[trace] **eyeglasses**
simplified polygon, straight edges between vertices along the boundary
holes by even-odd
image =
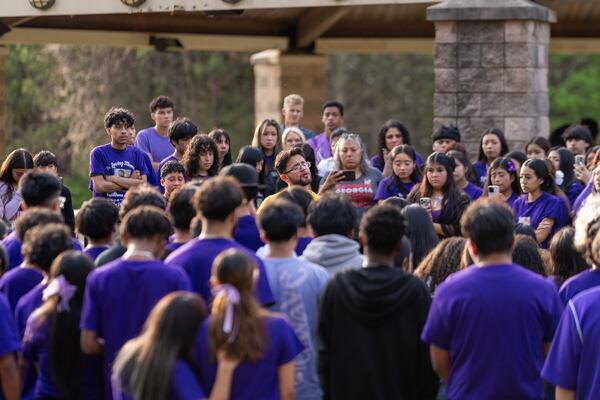
[[[292,172],[297,172],[305,168],[309,169],[311,167],[311,163],[308,161],[303,161],[293,166],[293,167],[283,173],[286,174]]]

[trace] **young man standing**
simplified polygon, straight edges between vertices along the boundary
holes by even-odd
[[[174,152],[174,148],[170,141],[168,133],[169,126],[173,122],[174,106],[172,100],[165,96],[159,96],[152,100],[149,107],[151,119],[155,122],[155,126],[144,129],[139,132],[136,139],[136,147],[150,155],[155,172],[159,173],[159,163]]]
[[[281,132],[290,127],[296,127],[301,130],[306,140],[310,139],[316,136],[314,132],[304,127],[300,126],[300,121],[303,116],[304,99],[299,94],[290,94],[284,98],[282,112],[283,118],[284,120],[281,126]]]
[[[159,175],[163,166],[170,161],[177,161],[181,162],[187,146],[193,137],[198,133],[198,129],[189,118],[178,118],[172,122],[168,129],[168,135],[170,142],[174,148],[174,152],[165,158],[161,159],[158,171]]]
[[[129,129],[134,125],[134,117],[128,110],[117,108],[111,108],[105,116],[104,125],[107,133],[111,139],[110,143],[96,147],[90,153],[89,173],[92,180],[91,185],[94,197],[105,197],[110,199],[119,207],[127,190],[132,187],[137,186],[147,181],[148,172],[144,159],[144,153],[135,147],[127,145],[130,135]]]
[[[364,267],[337,273],[329,281],[322,296],[319,312],[318,330],[319,342],[319,371],[325,399],[436,399],[438,381],[431,367],[427,346],[418,339],[426,318],[430,303],[430,296],[424,284],[417,278],[393,266],[395,258],[401,248],[402,238],[405,230],[403,217],[398,209],[388,205],[374,207],[365,214],[361,222],[359,238],[364,248],[365,258]]]
[[[553,284],[542,277],[512,262],[511,254],[514,241],[512,211],[503,204],[480,200],[468,207],[461,220],[463,234],[468,238],[467,246],[475,265],[454,274],[437,288],[425,327],[421,337],[430,347],[433,368],[446,384],[446,399],[522,398],[539,399],[544,398],[544,384],[540,375],[545,353],[553,338],[562,310],[562,304]]]
[[[588,127],[584,125],[570,125],[565,131],[562,137],[566,144],[567,149],[574,155],[585,155],[588,148],[593,145],[593,140],[592,136]]]
[[[306,142],[310,144],[314,151],[317,166],[321,160],[328,158],[332,156],[331,150],[330,137],[331,133],[336,129],[341,127],[343,123],[344,106],[341,102],[335,101],[326,101],[322,108],[322,121],[324,125],[324,131]]]
[[[275,312],[280,312],[286,315],[296,334],[304,346],[304,350],[296,357],[296,398],[300,400],[322,398],[322,393],[317,374],[317,347],[316,338],[317,312],[319,296],[329,277],[328,273],[323,267],[295,256],[294,250],[298,240],[298,229],[304,220],[302,211],[300,207],[286,200],[277,200],[268,206],[260,215],[259,222],[261,237],[268,245],[269,251],[263,259],[269,283],[274,295],[276,304],[270,309]]]
[[[238,219],[237,212],[244,199],[244,195],[238,182],[233,177],[215,177],[205,181],[200,187],[192,199],[198,216],[202,222],[202,232],[199,237],[191,240],[181,247],[170,254],[166,259],[166,264],[182,267],[190,278],[193,291],[202,296],[208,305],[212,298],[209,280],[211,275],[213,261],[222,251],[232,248],[238,249],[251,256],[258,266],[259,275],[256,290],[257,300],[263,305],[267,306],[274,303],[274,298],[267,281],[263,263],[256,255],[245,247],[232,240],[233,231]]]

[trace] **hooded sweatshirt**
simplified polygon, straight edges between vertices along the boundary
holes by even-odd
[[[320,307],[317,336],[319,340],[319,374],[325,399],[432,399],[436,397],[439,380],[432,369],[427,345],[420,340],[420,335],[425,323],[431,299],[424,284],[415,277],[398,269],[386,266],[371,266],[355,270],[351,270],[340,273],[331,278],[322,296]]]
[[[311,241],[305,249],[302,255],[302,258],[319,265],[323,266],[332,275],[337,272],[349,269],[357,269],[362,267],[363,257],[360,253],[359,246],[357,242],[345,236],[337,234],[328,234],[316,238]]]

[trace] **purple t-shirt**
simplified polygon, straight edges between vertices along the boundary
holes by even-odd
[[[572,207],[574,215],[575,214],[577,214],[579,210],[585,201],[593,191],[593,180],[590,180],[590,181],[581,192],[578,196],[574,202]]]
[[[266,275],[262,261],[253,253],[243,246],[229,239],[223,238],[213,238],[201,239],[195,238],[190,241],[180,248],[169,255],[165,261],[169,265],[181,266],[189,276],[192,286],[192,290],[202,296],[206,303],[209,304],[212,297],[209,280],[211,276],[212,266],[214,259],[223,251],[232,248],[237,249],[249,255],[255,262],[259,271],[259,276],[256,289],[258,301],[264,305],[270,305],[274,303],[274,298],[267,281]]]
[[[422,335],[422,340],[448,351],[451,359],[450,373],[446,390],[447,399],[525,398],[530,399],[542,399],[544,388],[540,373],[543,362],[543,343],[551,341],[562,311],[562,304],[552,283],[518,265],[509,264],[482,267],[472,266],[452,275],[437,288]]]
[[[159,189],[161,193],[164,193],[164,188],[160,183],[160,179],[161,171],[163,167],[167,162],[172,161],[178,161],[173,154],[172,154],[167,157],[161,160],[159,166],[157,174],[158,184]]]
[[[555,337],[542,371],[542,377],[553,384],[569,390],[575,390],[577,399],[596,399],[600,393],[600,364],[598,360],[598,349],[600,349],[600,315],[598,311],[600,307],[600,288],[594,288],[580,294],[571,300],[565,308],[558,326]]]
[[[562,199],[543,191],[538,198],[532,202],[528,202],[528,195],[526,194],[521,196],[514,202],[512,207],[515,217],[515,222],[519,222],[527,224],[536,229],[541,221],[546,218],[554,220],[554,224],[550,233],[546,239],[541,243],[541,247],[547,248],[555,232],[559,230],[568,223],[569,216],[567,207]]]
[[[519,197],[519,195],[518,194],[513,192],[510,197],[506,200],[506,204],[510,207],[512,208],[514,204],[514,203]]]
[[[47,283],[40,283],[33,288],[18,301],[15,311],[15,320],[19,334],[23,337],[27,325],[27,321],[29,317],[38,307],[42,305],[43,299],[43,290],[47,287]]]
[[[600,270],[592,268],[590,268],[571,277],[562,284],[559,291],[559,296],[565,305],[580,292],[587,290],[600,285]]]
[[[173,265],[169,268],[163,262],[156,260],[128,260],[118,259],[92,271],[87,278],[80,326],[83,329],[95,332],[99,338],[104,338],[104,362],[105,394],[110,399],[110,373],[114,359],[124,343],[139,334],[148,315],[154,306],[161,298],[170,293],[179,290],[190,290],[191,286],[188,278],[182,269]]]
[[[15,232],[14,231],[6,237],[2,242],[8,255],[9,259],[9,264],[6,270],[10,270],[23,263],[23,257],[21,251],[22,246],[22,242],[18,240]],[[77,239],[73,238],[72,241],[74,250],[81,250],[81,246]]]
[[[142,130],[138,132],[135,143],[135,146],[141,150],[151,155],[154,162],[159,162],[169,156],[174,152],[174,148],[170,141],[169,137],[160,135],[153,126]]]
[[[383,179],[379,184],[374,199],[375,201],[384,200],[388,198],[397,196],[399,197],[406,198],[408,194],[411,191],[415,184],[414,182],[402,182],[398,185],[395,181],[394,176],[392,176]]]
[[[82,252],[83,253],[92,259],[92,261],[95,261],[98,256],[103,252],[109,248],[109,246],[104,246],[106,245],[100,246],[92,246],[90,245],[83,249]]]
[[[9,353],[15,353],[21,350],[21,341],[17,334],[16,327],[7,299],[3,294],[0,294],[0,356],[3,356]]]
[[[583,183],[577,180],[574,180],[567,189],[566,191],[566,195],[569,201],[571,208],[574,205],[579,195],[581,194],[585,187]]]
[[[50,319],[46,319],[37,329],[33,329],[34,321],[30,318],[27,324],[27,332],[26,337],[23,343],[24,347],[23,351],[28,367],[37,365],[37,377],[33,393],[35,398],[62,398],[61,394],[56,385],[52,373],[50,352],[51,340],[51,323]],[[101,380],[102,372],[102,365],[100,357],[93,357],[81,354],[80,359],[80,394],[77,399],[84,400],[102,399],[102,384]]]
[[[255,362],[245,361],[240,362],[234,372],[232,380],[230,400],[252,400],[256,399],[267,400],[278,400],[280,397],[278,371],[279,367],[293,360],[304,348],[302,344],[287,321],[282,317],[273,315],[265,319],[265,325],[267,340],[266,347],[262,358]],[[200,370],[200,384],[209,394],[212,390],[216,376],[217,363],[209,361],[208,331],[211,321],[210,317],[202,323],[197,336],[194,359]]]
[[[317,166],[321,160],[326,159],[332,156],[331,151],[331,146],[330,141],[328,137],[325,132],[324,132],[308,140],[307,142],[312,148],[315,154],[315,161]]]
[[[467,194],[471,200],[472,201],[476,200],[477,199],[482,195],[483,191],[481,188],[469,182],[465,188],[463,188],[463,192]]]
[[[21,298],[42,281],[44,277],[43,274],[36,269],[23,267],[19,267],[6,272],[0,279],[0,291],[6,296],[11,310],[11,315],[15,315],[17,304]]]
[[[487,178],[487,169],[488,167],[485,161],[479,160],[475,162],[472,165],[480,182],[480,186],[484,185]]]
[[[233,237],[236,242],[255,252],[261,247],[265,245],[260,238],[260,234],[257,226],[255,217],[251,215],[246,215],[239,218],[237,224]]]
[[[114,149],[109,143],[94,148],[90,154],[90,160],[89,171],[90,177],[101,175],[108,176],[115,175],[125,177],[130,177],[135,170],[139,170],[141,176],[148,176],[149,172],[147,168],[144,153],[133,146],[128,146],[123,150]],[[95,191],[92,184],[93,197],[104,197],[108,198],[118,206],[120,205],[125,194],[125,190],[120,190],[108,193],[99,193]]]

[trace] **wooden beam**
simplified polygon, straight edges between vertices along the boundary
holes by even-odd
[[[552,53],[565,53],[588,54],[596,54],[600,53],[600,38],[560,38],[552,37],[549,44],[551,54]]]
[[[288,38],[276,36],[222,35],[163,33],[157,34],[149,33],[116,31],[80,30],[58,29],[21,28],[15,28],[0,38],[0,44],[51,44],[56,43],[74,45],[93,45],[113,47],[123,47],[150,48],[149,40],[152,35],[158,38],[176,38],[181,42],[185,50],[234,51],[260,51],[266,49],[288,50]]]
[[[272,9],[289,8],[346,6],[396,4],[431,3],[436,3],[441,0],[301,0],[297,1],[285,0],[241,0],[235,4],[229,4],[222,0],[146,0],[144,4],[136,8],[132,8],[125,5],[118,0],[59,0],[49,9],[44,11],[35,9],[25,0],[1,0],[0,5],[0,17],[16,17],[50,15],[79,15],[102,14],[125,14],[142,12],[146,13],[172,11],[216,11],[229,10]]]
[[[327,8],[315,8],[307,10],[300,18],[297,28],[297,32],[296,47],[301,48],[307,47],[339,21],[344,16],[351,10],[351,7],[329,7]]]
[[[321,38],[316,41],[315,48],[315,52],[321,54],[351,53],[374,54],[433,54],[434,38]]]

